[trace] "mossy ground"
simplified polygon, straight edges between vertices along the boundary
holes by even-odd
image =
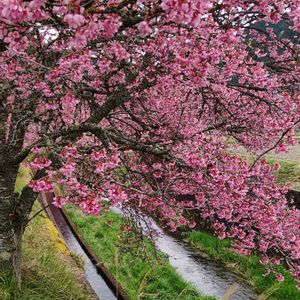
[[[86,216],[78,209],[68,206],[66,210],[69,216],[75,224],[83,238],[85,239],[93,251],[111,272],[120,283],[132,300],[142,299],[153,300],[207,300],[215,298],[200,295],[192,286],[184,281],[169,264],[167,258],[162,253],[158,252],[148,239],[139,240],[132,229],[126,232],[121,230],[129,223],[119,215],[113,212],[106,212],[104,217]]]

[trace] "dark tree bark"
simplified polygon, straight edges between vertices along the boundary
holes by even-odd
[[[0,269],[9,272],[13,272],[14,268],[18,263],[20,254],[17,253],[19,247],[17,247],[18,239],[20,239],[20,234],[16,235],[17,231],[17,227],[20,227],[20,224],[16,225],[14,221],[16,213],[15,208],[15,202],[14,185],[17,172],[18,171],[6,168],[2,168],[0,171]]]
[[[25,132],[25,127],[21,126],[18,131],[14,133],[15,123],[8,128],[6,122],[9,116],[9,112],[6,108],[6,100],[9,90],[3,82],[0,86],[1,87],[0,98],[0,271],[12,275],[19,288],[21,284],[22,243],[22,238],[32,206],[36,198],[36,194],[29,188],[24,188],[21,195],[15,194],[15,184],[19,169],[19,165],[22,160],[15,162],[11,162],[19,154],[23,147]],[[18,115],[13,118],[19,120]]]

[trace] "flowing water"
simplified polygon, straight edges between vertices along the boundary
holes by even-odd
[[[226,291],[234,284],[238,284],[238,288],[234,294],[230,298],[230,300],[250,300],[257,299],[258,295],[242,280],[236,275],[229,271],[221,264],[211,259],[203,253],[197,252],[186,243],[169,235],[162,230],[152,219],[148,218],[147,223],[140,222],[145,232],[148,231],[149,226],[157,232],[157,236],[155,239],[155,245],[159,250],[168,255],[170,263],[182,277],[184,279],[189,282],[203,294],[216,296],[218,299],[222,299]],[[112,209],[118,213],[122,213],[120,209],[114,208]]]
[[[234,274],[230,272],[217,262],[213,261],[201,254],[196,252],[185,243],[170,236],[164,233],[160,229],[160,233],[155,242],[157,248],[168,255],[170,263],[185,280],[189,282],[201,292],[201,293],[209,295],[214,295],[221,300],[227,289],[235,283],[239,284],[236,292],[231,296],[230,300],[244,300],[257,299],[257,295],[252,291],[250,287],[241,280]]]

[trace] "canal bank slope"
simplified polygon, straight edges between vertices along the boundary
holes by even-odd
[[[283,274],[286,279],[282,282],[277,282],[274,274],[265,275],[266,271],[265,267],[259,262],[260,258],[255,255],[243,256],[238,254],[231,250],[231,241],[227,239],[221,240],[209,233],[198,230],[194,230],[190,231],[182,232],[180,238],[193,247],[195,252],[199,251],[208,255],[210,259],[214,259],[225,266],[229,270],[235,273],[251,285],[260,295],[261,300],[267,299],[270,300],[300,300],[300,293],[296,288],[297,284],[294,279],[284,267],[280,265],[274,267],[275,270]]]
[[[87,300],[94,300],[98,299],[93,293],[90,288],[86,283],[81,259],[73,255],[65,245],[53,223],[47,217],[45,213],[41,213],[30,221],[25,231],[23,243],[22,285],[22,289],[20,293],[15,290],[13,282],[7,277],[4,274],[0,275],[0,300],[7,300],[15,299],[19,300],[58,300],[66,299]],[[42,208],[37,202],[34,207],[33,214]]]

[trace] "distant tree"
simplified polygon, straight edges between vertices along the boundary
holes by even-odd
[[[299,89],[299,45],[296,41],[299,28],[299,0],[242,1],[224,0],[122,0],[95,1],[65,0],[3,0],[0,4],[0,238],[0,269],[13,272],[20,281],[21,245],[22,235],[33,204],[39,192],[52,192],[56,189],[55,205],[60,206],[67,202],[78,204],[85,213],[99,214],[106,205],[129,207],[139,214],[157,215],[162,223],[174,229],[179,225],[194,226],[194,220],[181,212],[196,208],[199,212],[199,218],[209,220],[220,238],[231,237],[236,251],[245,254],[255,251],[262,254],[262,263],[269,265],[284,260],[295,276],[299,276],[300,240],[300,212],[287,206],[285,197],[286,189],[275,186],[274,173],[279,166],[269,167],[261,156],[271,150],[281,151],[295,142],[294,132],[300,124]],[[19,166],[28,162],[36,175],[20,196],[13,193]],[[252,166],[230,150],[239,145],[259,156]],[[269,24],[280,24],[282,19],[287,25],[293,38],[279,36]],[[195,195],[184,201],[175,200],[181,195]]]

